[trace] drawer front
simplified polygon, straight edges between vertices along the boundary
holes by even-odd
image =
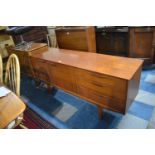
[[[82,70],[78,70],[80,71],[76,72],[77,77],[77,81],[78,85],[80,85],[93,90],[100,93],[105,95],[107,96],[114,97],[120,99],[125,99],[126,97],[126,81],[121,79],[111,77],[104,75],[103,75],[96,73],[91,72]]]
[[[102,107],[112,110],[123,113],[125,113],[125,104],[126,104],[125,100],[118,99],[116,98],[106,96],[100,93],[82,86],[78,86],[78,94],[82,96],[87,100],[96,104]]]
[[[94,80],[86,81],[88,80],[83,81],[85,80],[82,80],[77,84],[83,86],[89,89],[91,89],[100,93],[107,95],[112,95],[113,91],[112,87],[107,84],[103,84]]]
[[[38,59],[32,58],[31,57],[31,62],[34,74],[35,74],[35,77],[39,79],[48,83],[50,82],[50,80],[48,72],[47,64],[43,61]]]
[[[95,80],[93,81],[99,82],[103,84],[108,84],[109,86],[113,86],[113,84],[119,82],[123,80],[115,78],[109,76],[98,73],[88,71],[80,69],[78,69],[76,73],[76,76],[77,74],[79,80],[82,81],[90,81]]]

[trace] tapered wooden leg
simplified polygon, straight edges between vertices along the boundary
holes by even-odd
[[[50,95],[53,87],[53,86],[54,85],[47,84],[47,91]]]
[[[36,79],[35,80],[35,86],[38,87],[40,86],[41,82],[40,80]]]
[[[98,107],[98,111],[99,119],[102,120],[103,118],[103,108],[99,106]]]
[[[19,124],[19,126],[23,129],[29,129],[27,127],[22,124]]]

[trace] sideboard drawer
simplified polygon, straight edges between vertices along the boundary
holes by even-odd
[[[92,101],[100,105],[102,105],[106,103],[108,103],[108,97],[103,95],[103,94],[100,93],[92,90],[83,86],[80,85],[76,88],[78,88],[78,92],[80,95],[85,97],[86,98],[87,98]]]
[[[104,84],[107,84],[108,82],[109,85],[113,85],[114,81],[113,78],[110,78],[105,75],[102,74],[102,75],[98,73],[88,71],[80,69],[76,72],[76,73],[79,78],[80,82],[81,80],[86,81],[84,80],[91,81],[93,78],[94,81],[101,82]]]
[[[91,89],[99,93],[107,95],[112,94],[113,88],[114,87],[107,85],[109,84],[103,84],[100,82],[92,81],[94,80],[88,81],[84,81],[82,80],[78,82],[78,85],[80,85],[89,89]]]
[[[88,100],[92,102],[97,104],[98,105],[102,107],[109,108],[112,110],[119,112],[124,113],[124,106],[126,101],[125,100],[112,97],[107,96],[103,94],[87,88],[82,86],[78,86],[78,93],[82,96],[83,96]]]
[[[109,77],[105,76],[107,75],[102,75],[98,73],[95,73],[83,70],[79,70],[76,72],[76,76],[78,85],[80,85],[88,88],[105,95],[108,96],[117,98],[121,99],[125,99],[127,97],[124,94],[124,93],[126,90],[127,84],[125,80],[117,78]]]

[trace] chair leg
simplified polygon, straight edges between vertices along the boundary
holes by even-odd
[[[29,129],[27,127],[22,124],[19,124],[19,126],[23,129]]]
[[[23,119],[23,114],[24,113],[20,114],[16,120],[15,119],[16,123],[15,122],[16,126],[14,127],[18,126],[22,128],[23,129],[28,129],[23,123],[24,117]]]

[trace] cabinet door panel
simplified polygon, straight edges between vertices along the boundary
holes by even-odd
[[[37,78],[48,83],[50,83],[50,78],[49,77],[47,65],[44,61],[37,59],[31,58],[31,62],[36,79]]]
[[[50,77],[52,79],[50,79],[53,84],[59,87],[68,91],[75,92],[76,92],[76,84],[74,76],[74,70],[70,67],[66,66],[64,67],[63,65],[57,64],[51,64],[49,63],[48,65]]]
[[[56,30],[56,33],[59,47],[61,48],[68,49],[81,50],[88,51],[87,43],[86,34],[85,30],[74,31],[72,30],[64,31],[66,30],[62,31],[64,30]]]

